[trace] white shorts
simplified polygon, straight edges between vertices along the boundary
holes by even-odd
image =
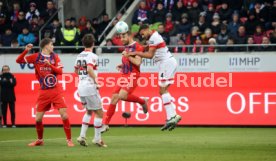
[[[101,98],[99,94],[95,94],[97,95],[83,96],[80,97],[80,98],[83,105],[87,110],[97,110],[102,109],[102,107]]]
[[[170,84],[173,84],[174,82],[174,76],[176,72],[177,66],[177,62],[175,58],[174,57],[170,57],[170,58],[164,61],[162,61],[158,62],[158,72],[159,70],[158,78],[158,82],[159,86],[164,87],[165,87]]]

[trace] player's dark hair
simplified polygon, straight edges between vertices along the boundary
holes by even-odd
[[[141,30],[148,29],[150,27],[146,24],[144,24],[140,27],[139,32],[139,34]]]
[[[40,45],[39,45],[42,50],[44,47],[54,41],[51,40],[53,39],[47,38],[45,38],[41,40]]]
[[[94,36],[91,34],[86,34],[82,39],[82,43],[85,48],[89,48],[93,46],[94,44],[94,40],[95,42]]]

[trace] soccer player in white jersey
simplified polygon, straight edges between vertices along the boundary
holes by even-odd
[[[82,43],[86,49],[78,55],[75,64],[75,73],[79,75],[78,92],[79,95],[84,108],[86,108],[86,112],[82,120],[82,125],[80,135],[76,140],[83,146],[87,146],[86,135],[87,130],[89,125],[92,113],[93,112],[95,113],[94,122],[94,127],[95,131],[94,138],[92,142],[100,147],[108,147],[101,138],[101,133],[103,113],[102,107],[101,98],[99,94],[97,80],[97,64],[98,56],[92,52],[94,43],[94,37],[92,34],[88,34],[83,37]]]
[[[177,123],[181,120],[181,116],[176,114],[175,105],[171,95],[168,90],[170,85],[174,83],[174,76],[176,71],[177,65],[177,61],[169,51],[167,47],[165,42],[160,34],[156,31],[149,29],[149,25],[142,25],[140,28],[139,33],[144,39],[148,40],[149,50],[146,52],[130,52],[126,54],[131,55],[137,55],[143,58],[146,58],[153,59],[156,64],[158,65],[158,69],[159,73],[158,76],[159,92],[162,98],[163,102],[163,104],[166,110],[167,118],[165,125],[161,128],[162,131],[167,129],[171,131],[175,128]]]

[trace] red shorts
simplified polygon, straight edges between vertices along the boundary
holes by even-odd
[[[130,81],[123,83],[117,83],[113,92],[113,94],[117,94],[119,93],[121,89],[127,91],[128,93],[129,94],[130,94],[134,91],[137,86],[137,81],[138,77],[137,79],[132,79],[132,81]]]
[[[37,100],[37,112],[45,112],[50,110],[53,105],[54,109],[66,108],[66,106],[63,95],[62,90],[60,90],[57,88],[59,87],[45,90],[40,90],[39,92],[39,96]]]

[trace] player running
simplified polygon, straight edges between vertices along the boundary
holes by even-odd
[[[107,131],[109,130],[109,126],[108,126],[111,120],[111,119],[115,112],[116,106],[119,100],[122,100],[130,102],[134,102],[139,103],[142,107],[145,114],[148,112],[147,101],[146,99],[141,99],[141,98],[137,96],[132,94],[136,88],[137,86],[137,81],[140,75],[140,67],[142,60],[140,56],[127,56],[123,55],[122,58],[122,64],[118,65],[117,68],[122,74],[121,77],[123,77],[128,80],[128,83],[122,84],[124,83],[118,84],[116,86],[111,99],[111,103],[108,108],[106,115],[103,122],[104,124],[102,131],[103,132]],[[141,53],[144,49],[140,44],[133,40],[131,34],[127,29],[126,31],[119,33],[122,42],[125,46],[125,51],[141,51]],[[124,23],[122,24],[128,27],[126,23],[121,21],[117,23]]]
[[[167,120],[165,124],[161,129],[162,131],[165,130],[173,130],[178,122],[181,120],[181,116],[176,114],[175,105],[173,101],[172,97],[168,91],[170,85],[174,83],[174,76],[176,71],[177,65],[177,61],[169,51],[167,47],[165,42],[160,34],[156,31],[151,30],[148,25],[142,25],[140,28],[139,33],[144,39],[148,40],[149,50],[148,52],[134,51],[136,52],[128,52],[127,55],[132,55],[139,56],[143,58],[146,58],[153,59],[156,64],[157,64],[159,69],[158,68],[159,74],[158,73],[159,81],[158,79],[159,88],[159,92],[162,98],[164,107],[165,107],[167,116]]]
[[[103,113],[101,99],[98,89],[97,78],[97,64],[98,56],[92,52],[94,44],[94,37],[92,34],[88,34],[83,37],[82,42],[83,46],[85,47],[84,51],[79,54],[75,62],[75,73],[79,75],[78,91],[82,104],[86,108],[86,112],[82,120],[82,125],[80,135],[76,140],[83,146],[87,146],[86,138],[86,134],[90,121],[92,113],[93,112],[95,113],[94,122],[94,127],[95,131],[94,138],[92,142],[100,147],[108,147],[101,138],[101,134],[102,122]]]
[[[50,110],[52,106],[58,110],[63,122],[64,131],[66,135],[67,141],[67,146],[70,147],[74,146],[74,145],[71,139],[71,128],[70,124],[66,110],[66,106],[62,92],[61,86],[59,85],[57,76],[62,74],[62,69],[63,67],[61,63],[58,55],[53,52],[54,47],[51,39],[45,37],[40,43],[40,47],[42,50],[42,52],[31,54],[33,55],[26,56],[27,53],[32,49],[33,45],[29,44],[26,46],[24,51],[20,54],[16,60],[17,63],[25,63],[34,64],[36,77],[40,83],[40,87],[39,94],[36,105],[36,130],[38,139],[31,143],[27,145],[32,146],[41,146],[44,144],[43,137],[43,133],[44,129],[42,121],[45,112]]]

